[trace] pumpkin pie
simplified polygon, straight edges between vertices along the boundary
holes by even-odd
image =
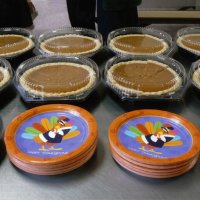
[[[8,70],[0,66],[0,89],[9,81],[11,77],[10,78],[10,74]]]
[[[53,53],[57,54],[72,55],[78,55],[92,53],[96,51],[100,48],[101,44],[99,40],[91,37],[81,35],[71,34],[65,34],[67,35],[56,36],[43,41],[42,43],[41,41],[40,47],[44,52],[52,54]]]
[[[184,35],[180,37],[178,37],[177,42],[178,45],[183,48],[189,51],[191,51],[195,53],[200,54],[200,34],[186,34],[188,35]]]
[[[194,72],[192,76],[192,80],[200,87],[200,68],[197,68]]]
[[[109,44],[112,49],[118,52],[129,54],[142,55],[147,55],[151,54],[156,55],[164,53],[169,47],[167,43],[162,39],[155,37],[151,35],[145,34],[125,34],[127,35],[122,35],[115,37],[114,38],[110,40],[110,44]]]
[[[128,94],[132,94],[148,96],[153,95],[172,94],[181,87],[182,80],[176,72],[171,68],[167,65],[153,60],[144,61],[140,60],[135,60],[133,61],[121,62],[114,65],[110,67],[110,68],[107,72],[107,81],[110,87],[120,92]]]
[[[35,66],[27,70],[23,73],[19,79],[20,85],[27,91],[32,94],[41,96],[46,97],[62,97],[72,95],[78,95],[83,93],[92,88],[96,82],[96,74],[94,70],[88,66],[80,64],[64,62],[59,62],[55,63],[47,63]]]
[[[34,45],[33,41],[29,38],[22,35],[10,34],[3,34],[5,35],[0,35],[0,56],[12,56],[23,53],[31,49]]]

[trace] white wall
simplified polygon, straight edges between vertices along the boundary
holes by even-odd
[[[146,10],[165,10],[166,8],[169,9],[175,10],[179,9],[183,7],[194,6],[196,5],[196,2],[200,1],[198,0],[142,0],[142,4],[139,7],[139,9]]]

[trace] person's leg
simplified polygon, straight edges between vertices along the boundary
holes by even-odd
[[[98,30],[103,36],[104,40],[106,40],[108,34],[112,31],[116,29],[125,27],[138,26],[138,18],[137,7],[133,8],[129,10],[119,10],[115,11],[111,10],[104,10],[103,7],[103,2],[102,0],[98,0],[97,3],[97,16]]]
[[[80,15],[79,17],[81,21],[82,25],[82,27],[93,29],[95,30],[95,12],[96,4],[96,0],[80,0],[80,9],[81,7],[80,11],[79,15]]]
[[[4,0],[0,1],[0,27],[6,27],[10,26],[11,21],[11,17],[8,16],[8,14],[10,10],[9,5],[10,5],[10,1],[8,0]]]
[[[69,17],[72,27],[81,27],[86,28],[95,29],[95,12],[96,0],[67,0],[68,11]]]
[[[12,4],[15,5],[13,9],[16,10],[17,5],[19,6],[19,10],[18,10],[17,14],[19,17],[19,25],[22,27],[27,27],[32,25],[33,23],[31,13],[27,0],[13,0],[16,2]]]
[[[77,20],[77,12],[78,4],[78,0],[67,0],[66,3],[67,1],[67,6],[69,18],[70,22],[72,27],[76,27],[78,23]]]

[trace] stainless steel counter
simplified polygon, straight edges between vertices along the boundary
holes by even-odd
[[[182,102],[151,102],[147,101],[141,102],[123,102],[114,94],[101,82],[94,93],[84,102],[72,103],[72,104],[83,107],[94,115],[99,125],[99,139],[97,151],[93,157],[82,167],[72,172],[66,174],[54,176],[40,176],[29,174],[18,169],[9,162],[2,140],[0,146],[0,200],[27,200],[46,199],[51,200],[56,199],[75,200],[90,199],[94,200],[99,199],[105,199],[114,200],[123,199],[138,200],[179,199],[186,200],[199,199],[200,193],[200,167],[199,163],[190,171],[184,175],[175,178],[167,179],[152,179],[143,177],[130,173],[119,166],[112,158],[109,150],[107,136],[107,131],[110,124],[116,117],[126,112],[138,109],[144,109],[148,108],[166,110],[179,114],[191,121],[200,129],[200,99],[189,85],[188,89]],[[3,129],[8,125],[15,116],[28,109],[37,105],[24,103],[16,92],[15,88],[11,86],[4,92],[0,94],[0,114],[3,125]],[[113,54],[104,49],[93,58],[98,64],[101,71],[105,63]],[[183,63],[187,70],[188,70],[192,62],[177,54],[176,58]],[[19,59],[12,61],[14,68],[22,61]]]

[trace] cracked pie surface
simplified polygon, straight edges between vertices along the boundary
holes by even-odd
[[[181,87],[182,80],[176,72],[172,68],[165,64],[152,60],[145,61],[137,60],[132,61],[122,62],[112,65],[107,72],[107,81],[110,87],[116,90],[120,93],[124,93],[131,94],[148,96],[155,95],[160,95],[164,94],[173,93]]]
[[[96,81],[96,74],[94,70],[90,67],[86,65],[74,63],[66,62],[59,62],[55,63],[47,63],[38,65],[27,70],[20,76],[19,81],[21,86],[30,93],[41,96],[46,97],[62,97],[72,95],[78,95],[85,92],[95,85]]]

